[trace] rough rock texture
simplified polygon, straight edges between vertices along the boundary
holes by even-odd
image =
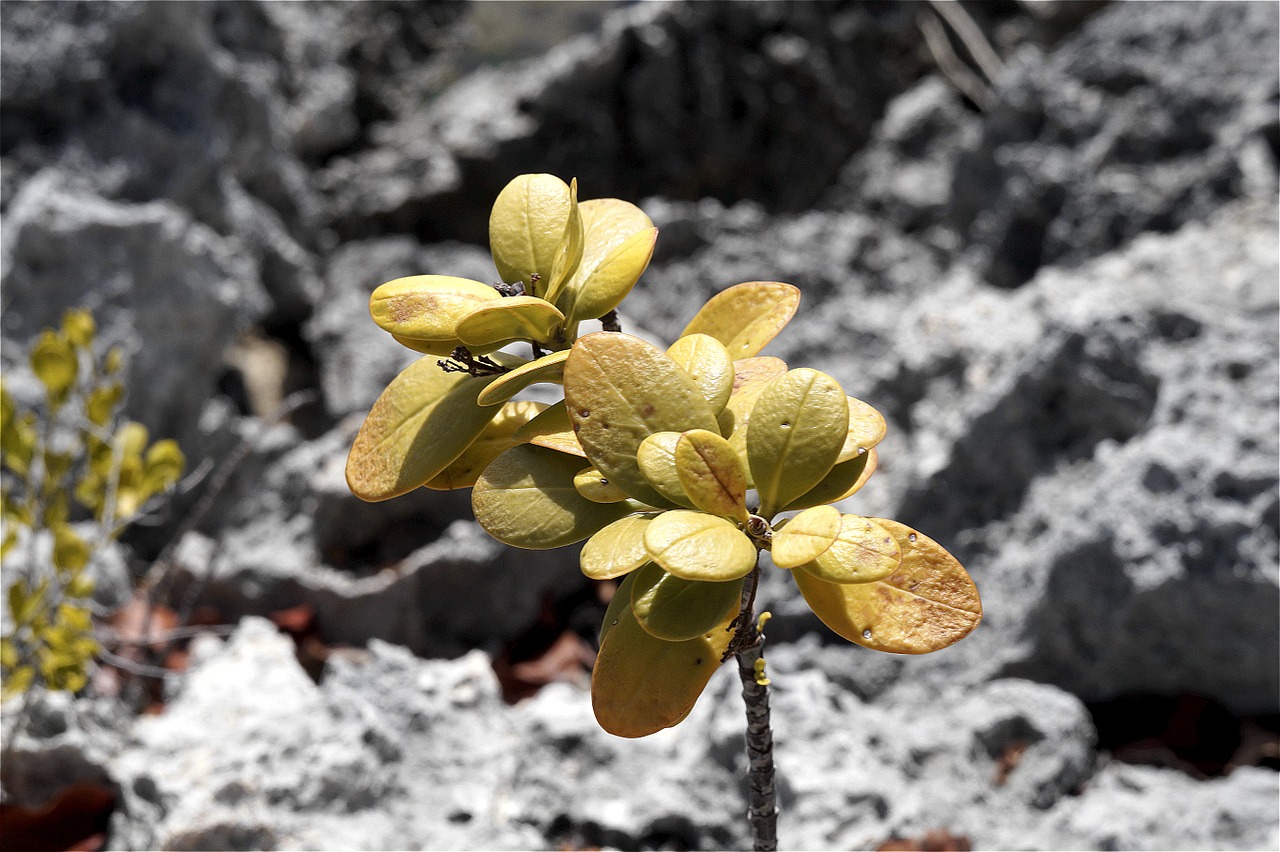
[[[560,662],[530,699],[507,705],[513,661],[558,631],[588,636],[602,606],[571,549],[534,554],[499,547],[471,521],[468,494],[424,491],[372,505],[349,495],[342,465],[364,411],[413,357],[367,320],[368,293],[388,279],[427,272],[496,280],[484,237],[492,195],[515,174],[536,169],[579,178],[584,197],[619,195],[642,203],[662,232],[651,268],[622,309],[624,329],[670,341],[708,296],[738,281],[779,279],[802,287],[801,312],[769,352],[830,373],[890,420],[877,478],[845,508],[911,523],[962,557],[984,595],[984,624],[960,645],[921,658],[876,654],[841,642],[810,614],[785,573],[768,568],[764,580],[784,848],[868,848],[942,828],[980,848],[1276,848],[1278,783],[1274,759],[1209,778],[1115,759],[1102,707],[1140,695],[1216,702],[1244,754],[1280,711],[1280,262],[1277,258],[1280,14],[1274,4],[968,4],[1003,60],[985,113],[957,92],[920,36],[926,4],[755,2],[606,5],[337,3],[10,3],[0,4],[0,304],[5,386],[23,389],[22,348],[69,306],[91,307],[104,339],[131,350],[128,412],[202,460],[248,450],[218,499],[176,549],[172,604],[191,594],[236,633],[195,642],[189,671],[170,675],[164,712],[137,719],[109,697],[37,695],[0,775],[5,802],[38,808],[68,782],[104,782],[118,791],[109,848],[743,848],[742,713],[735,674],[721,671],[684,724],[641,741],[616,740],[595,725],[580,666]],[[100,605],[122,601],[125,565],[140,575],[214,476],[178,501],[167,525],[130,531],[114,554]],[[304,604],[314,638],[295,643],[260,617]],[[313,391],[318,402],[273,425],[261,417],[294,390]],[[316,637],[332,649],[324,669],[297,661]]]

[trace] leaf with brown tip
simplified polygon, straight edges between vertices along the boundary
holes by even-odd
[[[959,641],[976,627],[982,616],[981,602],[975,585],[958,561],[934,541],[894,520],[870,519],[888,531],[902,550],[902,563],[894,573],[882,580],[857,584],[828,583],[802,570],[792,574],[811,609],[829,628],[846,639],[875,650],[907,654],[929,653]]]

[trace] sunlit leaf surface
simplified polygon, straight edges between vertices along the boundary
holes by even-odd
[[[575,343],[564,367],[565,396],[571,422],[588,457],[612,482],[637,499],[653,506],[671,505],[645,480],[635,456],[642,441],[654,432],[718,428],[710,407],[692,380],[664,352],[637,338],[626,334],[601,332],[584,336]]]
[[[753,480],[761,501],[760,514],[766,518],[808,491],[830,472],[842,447],[847,433],[848,415],[846,396],[837,382],[829,376],[816,370],[801,367],[770,383],[760,395],[751,413],[746,438],[746,447]]]
[[[732,635],[727,629],[734,612],[702,636],[681,642],[668,642],[652,636],[639,625],[630,607],[632,573],[617,591],[606,615],[602,631],[601,646],[592,675],[592,705],[597,720],[603,729],[616,736],[633,738],[646,736],[681,722],[692,708],[716,669]]]
[[[633,614],[643,629],[657,638],[674,642],[696,638],[715,628],[727,613],[736,613],[739,607],[743,584],[743,579],[727,582],[692,581],[674,576],[655,564],[649,563],[637,571],[631,594]]]
[[[476,405],[476,396],[492,381],[493,377],[472,377],[462,373],[446,373],[439,368],[436,358],[428,356],[414,362],[394,379],[375,403],[355,439],[347,461],[346,474],[348,485],[356,496],[368,501],[380,501],[406,493],[424,484],[442,471],[465,450],[500,409]]]
[[[800,291],[792,285],[779,282],[746,282],[726,289],[712,297],[698,312],[682,332],[681,336],[699,333],[708,334],[721,342],[735,359],[754,356],[786,326],[798,307]]]
[[[757,551],[750,539],[730,521],[706,513],[686,510],[673,510],[662,513],[645,529],[645,545],[652,559],[670,573],[685,579],[721,582],[742,578],[756,565]]]
[[[537,550],[564,546],[584,539],[633,510],[629,503],[598,503],[581,496],[574,485],[574,477],[581,468],[581,460],[574,456],[526,444],[505,451],[481,475],[472,491],[472,507],[477,520],[488,533],[500,541],[518,547]]]
[[[870,583],[840,584],[826,582],[805,571],[792,572],[801,592],[816,615],[831,629],[846,639],[872,649],[905,654],[927,653],[952,644],[971,632],[981,619],[982,609],[977,589],[959,562],[933,540],[893,520],[871,519],[891,534],[903,552],[901,565],[891,576]]]

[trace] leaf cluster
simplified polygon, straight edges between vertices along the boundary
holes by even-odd
[[[112,348],[100,360],[94,356],[95,322],[86,310],[69,310],[58,329],[46,329],[31,346],[28,359],[31,370],[44,389],[43,397],[35,406],[21,406],[0,380],[0,500],[3,522],[0,556],[6,556],[25,541],[30,553],[26,572],[9,583],[6,591],[7,629],[0,641],[0,661],[6,698],[40,684],[52,689],[77,691],[86,684],[89,664],[99,648],[92,636],[91,600],[95,586],[87,569],[95,553],[118,535],[157,496],[173,487],[185,467],[184,455],[173,440],[150,441],[146,427],[119,416],[124,397],[122,352]],[[47,560],[40,557],[37,542],[46,537],[53,543]]]
[[[438,295],[459,280],[430,276],[389,282],[376,290],[370,307],[376,321],[408,346],[429,353],[451,351],[462,368],[425,357],[406,368],[379,397],[354,444],[346,468],[352,492],[367,500],[387,499],[415,488],[473,487],[472,504],[478,522],[497,540],[522,548],[549,549],[582,542],[581,569],[593,579],[623,578],[605,617],[591,688],[596,717],[607,731],[623,736],[643,736],[682,721],[732,644],[747,580],[754,581],[761,551],[770,551],[776,568],[788,571],[818,618],[842,637],[875,650],[913,654],[937,650],[965,637],[982,617],[977,590],[961,565],[936,542],[897,522],[843,513],[833,505],[859,491],[873,474],[886,420],[870,405],[849,395],[830,375],[759,354],[796,313],[801,293],[782,282],[746,282],[721,291],[704,305],[666,351],[614,329],[579,336],[578,320],[616,308],[645,268],[656,232],[625,201],[603,200],[598,209],[618,217],[610,227],[594,214],[581,232],[575,223],[576,185],[557,195],[550,176],[522,176],[505,188],[494,207],[490,237],[499,273],[534,290],[534,296],[510,295],[512,288],[467,284],[476,300],[447,302]],[[553,405],[511,400],[533,381],[563,385],[564,401]],[[536,359],[527,361],[497,350],[518,339],[531,343]],[[598,269],[624,269],[626,275],[607,275],[608,286],[595,289]],[[413,302],[390,302],[415,280]],[[596,266],[573,262],[579,251],[583,258],[613,258]]]

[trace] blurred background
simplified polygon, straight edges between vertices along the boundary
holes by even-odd
[[[1280,840],[1280,274],[1277,263],[1280,7],[1273,3],[937,2],[4,2],[0,7],[0,346],[5,388],[21,409],[42,404],[27,353],[68,308],[87,308],[96,324],[93,352],[122,352],[123,414],[182,447],[186,475],[89,560],[97,655],[80,690],[16,689],[5,704],[0,843],[5,849],[525,848],[718,849],[746,844],[742,707],[732,671],[719,672],[686,723],[641,741],[616,740],[595,727],[586,690],[599,621],[612,590],[578,573],[576,548],[530,554],[498,546],[471,519],[468,492],[418,492],[378,505],[352,498],[341,473],[354,432],[386,383],[415,357],[371,323],[367,295],[388,279],[425,272],[497,281],[486,245],[487,211],[500,188],[523,171],[578,178],[581,198],[617,196],[640,203],[661,230],[653,263],[621,311],[624,330],[670,342],[705,298],[741,280],[788,280],[804,292],[798,317],[766,353],[826,371],[889,419],[877,477],[842,508],[911,524],[964,561],[984,597],[985,621],[960,645],[917,659],[847,645],[818,622],[780,571],[765,581],[783,848],[1276,848]],[[5,588],[48,569],[51,536],[32,535],[6,511]]]

